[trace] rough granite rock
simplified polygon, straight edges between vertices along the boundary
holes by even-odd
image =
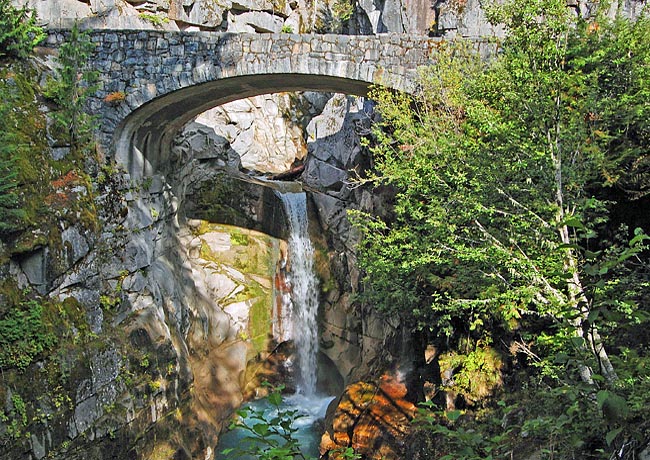
[[[230,1],[226,0],[218,2],[211,0],[171,0],[168,13],[170,19],[182,23],[209,28],[216,28],[221,26],[223,21],[223,13],[231,7]]]
[[[191,145],[191,153],[199,158],[207,158],[211,155],[225,157],[230,149],[237,154],[243,168],[263,173],[279,173],[288,170],[295,161],[303,159],[306,154],[306,147],[303,137],[302,131],[295,121],[283,115],[290,110],[291,98],[287,93],[250,98],[229,103],[204,113],[186,128],[182,137],[190,137]]]

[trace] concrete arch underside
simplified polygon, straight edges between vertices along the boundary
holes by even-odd
[[[169,157],[173,138],[186,124],[198,115],[212,108],[237,100],[253,96],[281,92],[310,91],[341,93],[360,96],[365,96],[373,83],[332,76],[301,74],[259,74],[241,76],[221,79],[184,88],[156,98],[146,103],[128,115],[114,132],[114,142],[112,146],[118,162],[126,167],[133,179],[148,176],[162,170]]]

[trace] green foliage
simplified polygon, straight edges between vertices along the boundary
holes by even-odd
[[[143,12],[139,14],[140,18],[152,24],[157,27],[161,27],[169,22],[169,18],[165,17],[155,14]]]
[[[288,34],[294,33],[293,29],[290,25],[286,25],[286,24],[282,26],[281,31],[283,33],[290,33]]]
[[[121,299],[117,296],[105,295],[100,295],[100,305],[104,311],[110,311],[115,309],[120,303]]]
[[[479,405],[481,401],[493,394],[502,384],[502,379],[501,375],[503,367],[502,358],[494,348],[482,345],[478,345],[472,349],[461,352],[454,351],[443,354],[440,358],[440,367],[443,373],[447,372],[452,377],[452,381],[445,386],[446,390],[462,395],[465,402],[474,405]]]
[[[505,427],[495,418],[491,418],[484,423],[484,431],[478,430],[471,426],[467,427],[463,426],[463,412],[458,410],[446,411],[435,411],[432,402],[422,403],[414,423],[437,436],[435,457],[440,460],[487,460],[511,458],[507,442],[514,430],[510,427]],[[486,431],[486,427],[493,431],[492,433]]]
[[[605,18],[598,18],[590,24],[583,24],[574,44],[574,48],[569,50],[573,70],[585,74],[589,111],[586,115],[594,150],[600,151],[601,171],[606,184],[621,187],[634,198],[639,198],[650,193],[650,179],[647,174],[650,161],[647,146],[650,142],[650,128],[647,122],[650,112],[650,53],[647,48],[650,37],[650,17],[646,14],[633,22],[618,16],[612,23]]]
[[[0,0],[0,58],[7,56],[23,59],[27,58],[35,46],[41,42],[45,36],[43,29],[37,25],[37,21],[36,14],[25,7],[17,8],[13,6],[11,0]]]
[[[26,404],[20,394],[14,393],[11,397],[11,409],[8,413],[0,412],[0,421],[6,423],[7,433],[11,439],[17,440],[24,436],[29,436],[29,433],[25,433],[25,429],[28,424],[27,409]]]
[[[38,171],[45,148],[44,143],[44,120],[37,107],[35,90],[27,75],[30,70],[21,63],[15,63],[0,70],[0,235],[5,236],[25,227],[43,205],[41,193],[42,181],[47,179],[49,171]]]
[[[263,460],[282,460],[309,459],[301,452],[299,443],[295,436],[297,429],[294,425],[295,421],[301,417],[296,409],[285,409],[281,407],[283,399],[281,393],[283,386],[271,387],[271,392],[267,398],[269,403],[274,408],[268,416],[264,410],[245,407],[237,411],[238,419],[231,424],[230,429],[237,428],[244,431],[247,435],[242,441],[242,445],[231,449],[225,449],[222,453],[229,458],[239,458],[244,455]],[[356,459],[353,452],[347,452],[347,457],[342,458]]]
[[[344,22],[349,20],[352,16],[354,12],[355,4],[354,0],[335,0],[331,6],[333,16],[340,21]]]
[[[596,23],[576,23],[564,0],[498,1],[485,6],[489,19],[505,25],[507,32],[501,52],[486,65],[463,44],[442,46],[436,66],[421,74],[421,93],[411,97],[383,91],[373,93],[383,118],[381,129],[375,132],[374,167],[367,181],[394,190],[393,208],[382,218],[355,213],[353,218],[365,236],[358,255],[366,276],[362,300],[424,332],[441,352],[462,343],[502,343],[511,348],[530,375],[529,392],[549,404],[530,404],[519,409],[522,422],[512,428],[530,434],[550,458],[582,458],[587,451],[595,458],[607,458],[606,450],[622,449],[624,439],[642,439],[640,424],[650,400],[631,384],[617,378],[617,373],[647,389],[647,373],[637,370],[648,351],[644,349],[624,365],[616,354],[622,335],[638,331],[648,319],[647,236],[642,229],[611,231],[608,214],[616,204],[605,199],[609,185],[625,187],[633,199],[644,195],[647,186],[648,118],[649,18],[636,20],[598,18]],[[464,425],[444,425],[457,448],[445,458],[498,458],[488,449],[493,431],[478,420],[473,432]],[[458,386],[467,394],[481,369],[476,356],[452,351],[447,357]]]
[[[47,82],[45,94],[58,104],[58,110],[54,115],[56,134],[59,138],[72,148],[73,152],[79,154],[84,152],[92,146],[92,133],[94,126],[94,118],[86,112],[86,101],[97,89],[96,83],[98,78],[98,73],[89,67],[88,61],[95,47],[87,31],[81,31],[76,22],[65,43],[61,45],[57,60],[59,67],[55,72],[55,76]]]
[[[17,307],[9,310],[0,320],[0,368],[7,368],[15,367],[22,371],[29,366],[38,355],[51,348],[56,342],[56,338],[46,327],[43,320],[43,307],[37,301],[25,301]]]
[[[353,447],[341,447],[331,452],[330,457],[339,460],[361,460],[362,456],[354,451]]]

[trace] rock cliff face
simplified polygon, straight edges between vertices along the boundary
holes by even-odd
[[[18,4],[26,4],[35,9],[42,21],[52,27],[70,26],[75,19],[90,28],[188,30],[215,30],[233,32],[332,32],[352,34],[373,34],[390,32],[423,35],[480,37],[502,33],[487,23],[480,0],[327,0],[311,2],[304,0],[277,1],[263,0],[71,0],[43,1],[39,0],[13,0]],[[646,4],[647,0],[620,0],[613,2],[611,9],[613,15],[619,6],[624,13],[632,17],[637,16]],[[583,17],[590,17],[597,3],[591,0],[568,0],[567,5]]]
[[[305,117],[279,116],[274,123],[296,139],[294,151],[269,142],[283,135],[253,136],[237,151],[238,141],[252,125],[251,112],[277,109],[276,102],[245,101],[242,109],[199,118],[178,137],[167,169],[145,180],[135,181],[119,170],[104,170],[97,178],[95,201],[102,221],[96,233],[74,223],[62,226],[60,250],[43,244],[28,252],[13,251],[3,269],[15,281],[17,290],[36,289],[40,294],[68,305],[72,301],[90,326],[81,347],[44,357],[28,370],[51,369],[46,376],[34,377],[42,395],[23,389],[29,374],[11,372],[12,385],[2,386],[5,418],[0,423],[0,436],[7,435],[0,451],[7,458],[64,458],[68,459],[155,458],[166,455],[178,458],[210,458],[224,422],[244,398],[256,392],[260,379],[282,374],[283,363],[272,357],[276,344],[289,338],[272,318],[281,318],[273,291],[279,284],[276,267],[286,250],[279,238],[286,237],[285,220],[271,186],[254,175],[283,170],[298,160],[306,164],[303,180],[311,190],[312,233],[317,246],[318,272],[323,287],[322,336],[323,360],[334,363],[342,377],[329,380],[338,385],[356,380],[386,358],[376,350],[391,349],[397,327],[354,307],[349,299],[359,281],[353,250],[356,240],[344,211],[362,201],[372,207],[373,196],[348,188],[348,169],[362,164],[368,157],[358,145],[358,136],[368,129],[370,110],[353,97],[312,95],[279,96],[277,100],[292,100]],[[19,401],[27,401],[30,416],[42,413],[17,433],[14,426],[21,416]],[[80,180],[72,178],[61,179],[60,192],[72,193]],[[221,117],[229,121],[223,126],[209,120]],[[257,170],[251,175],[241,169],[246,160],[249,169]]]

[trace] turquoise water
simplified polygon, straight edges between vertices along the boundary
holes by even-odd
[[[294,436],[299,442],[301,446],[301,452],[306,456],[314,458],[320,457],[318,449],[323,429],[318,421],[324,418],[328,405],[335,398],[331,396],[313,395],[310,398],[298,393],[293,395],[285,396],[279,410],[297,410],[301,417],[297,418],[292,426],[298,429]],[[232,452],[228,457],[221,454],[224,449],[242,447],[247,442],[244,438],[249,434],[241,429],[236,429],[223,433],[216,450],[215,460],[257,460],[256,458]],[[271,420],[277,413],[275,407],[269,403],[267,399],[261,399],[244,405],[244,407],[252,407],[257,410],[263,410],[266,420]]]

